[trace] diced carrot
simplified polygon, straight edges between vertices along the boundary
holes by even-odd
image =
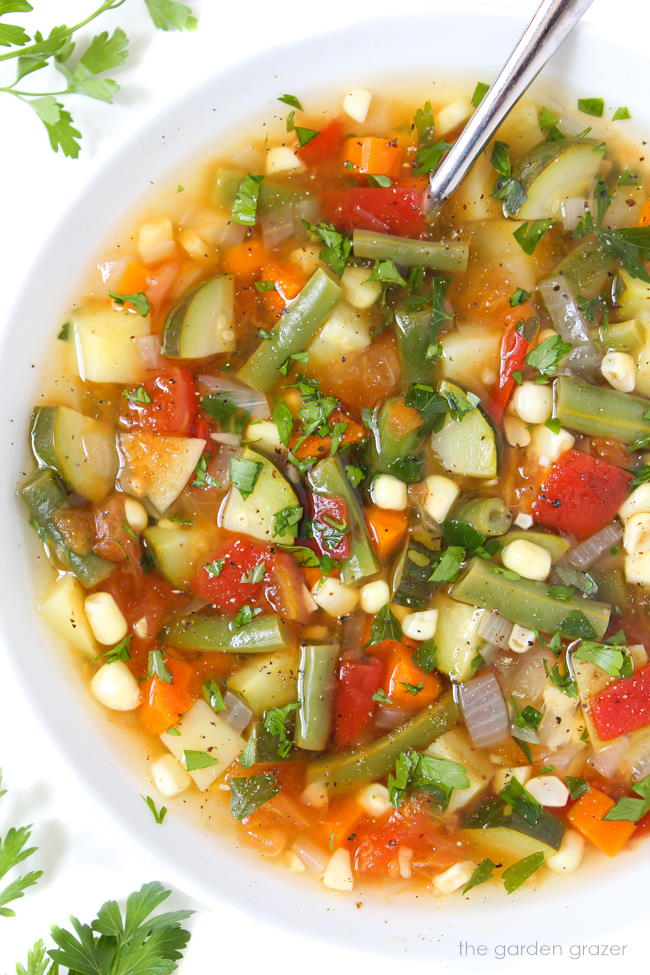
[[[419,711],[431,703],[439,696],[441,689],[441,683],[436,675],[425,673],[413,663],[411,651],[402,644],[398,644],[387,659],[387,668],[384,689],[386,694],[394,705],[413,711]]]
[[[365,509],[365,518],[371,538],[378,556],[381,561],[392,555],[405,537],[408,525],[408,520],[406,512],[383,509],[373,505]]]
[[[130,263],[126,267],[120,279],[119,290],[119,294],[132,294],[140,292],[146,292],[150,281],[150,275],[148,270],[145,266],[138,263]]]
[[[293,451],[298,460],[310,457],[315,457],[319,458],[329,456],[331,450],[332,436],[320,437],[311,434],[298,446]],[[332,426],[337,423],[346,423],[347,427],[341,437],[340,444],[344,446],[358,443],[362,441],[366,435],[364,427],[354,421],[344,412],[336,410],[330,415],[329,420]],[[297,434],[292,442],[296,443],[301,438]]]
[[[322,574],[319,568],[307,566],[303,568],[306,583],[310,590],[311,590],[316,583],[322,578]]]
[[[613,856],[620,852],[625,844],[635,831],[636,826],[633,822],[603,820],[603,818],[615,804],[614,800],[591,785],[590,791],[581,796],[572,806],[567,817],[570,823],[587,839],[602,852],[609,856]]]
[[[650,224],[650,200],[645,200],[640,209],[637,225],[641,227],[646,226]]]
[[[151,271],[147,288],[146,293],[154,312],[158,310],[164,303],[177,279],[180,269],[180,265],[176,262],[167,262],[160,265]]]
[[[199,692],[199,681],[193,666],[183,661],[166,658],[166,665],[172,677],[172,683],[166,682],[156,677],[149,678],[142,686],[142,703],[139,709],[140,720],[145,729],[153,734],[160,734],[176,723],[179,717],[190,709]]]
[[[277,317],[282,314],[288,302],[295,298],[300,292],[305,284],[306,278],[303,272],[295,265],[285,262],[272,262],[264,265],[261,271],[261,280],[275,282],[275,290],[264,291],[264,300],[270,311]]]
[[[326,817],[319,821],[315,831],[317,839],[332,852],[348,841],[353,833],[356,825],[364,814],[362,807],[358,804],[355,798],[334,799],[329,805]]]
[[[343,164],[348,169],[353,168],[359,173],[375,175],[383,175],[395,179],[398,175],[402,160],[402,150],[395,139],[391,140],[375,137],[352,137],[347,139],[343,149]]]
[[[261,240],[251,239],[223,251],[222,267],[225,272],[234,274],[246,280],[258,275],[264,264],[268,262],[270,255]]]
[[[395,438],[400,438],[419,428],[422,424],[422,418],[420,413],[415,409],[406,405],[403,399],[397,398],[390,401],[387,406],[388,416],[387,421],[391,435]]]

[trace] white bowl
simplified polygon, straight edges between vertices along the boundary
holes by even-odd
[[[511,898],[497,890],[475,892],[470,899],[385,898],[380,894],[336,895],[234,846],[232,840],[202,831],[173,806],[163,829],[154,826],[140,797],[145,773],[144,750],[124,743],[124,734],[97,712],[73,662],[63,654],[39,622],[34,607],[40,580],[33,564],[38,549],[15,490],[29,468],[25,446],[28,420],[38,390],[37,379],[43,351],[74,297],[89,266],[119,222],[154,188],[164,186],[179,166],[218,152],[219,139],[228,144],[258,119],[277,111],[277,94],[297,91],[302,98],[359,85],[389,92],[392,82],[419,78],[424,101],[434,80],[455,77],[489,81],[508,53],[524,22],[510,11],[477,9],[460,1],[436,7],[429,15],[376,21],[267,52],[204,85],[151,121],[127,147],[109,162],[53,233],[38,258],[1,341],[0,415],[4,425],[0,494],[0,600],[4,649],[18,671],[51,739],[55,740],[79,775],[137,847],[179,885],[215,908],[222,899],[298,931],[366,950],[456,959],[462,968],[473,967],[472,956],[459,957],[458,941],[489,945],[506,941],[558,943],[596,940],[638,915],[645,900],[648,850],[641,846],[620,855],[614,864],[597,857],[572,878],[549,877],[538,889],[524,888]],[[583,96],[605,95],[612,107],[629,104],[637,123],[647,121],[645,31],[618,30],[614,39],[583,25],[545,71],[545,78]]]

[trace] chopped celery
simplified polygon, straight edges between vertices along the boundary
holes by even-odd
[[[632,444],[638,441],[644,443],[650,435],[650,420],[645,418],[650,406],[649,401],[637,396],[604,387],[597,386],[563,375],[556,382],[556,413],[561,425],[590,436],[616,439],[626,444]]]

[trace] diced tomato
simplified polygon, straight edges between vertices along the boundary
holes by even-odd
[[[418,180],[386,188],[372,187],[350,188],[326,192],[323,197],[323,210],[325,219],[331,221],[339,230],[350,231],[356,229],[364,229],[412,237],[419,237],[425,231],[424,203],[426,185]]]
[[[139,563],[128,562],[119,563],[109,577],[101,583],[100,590],[111,592],[131,629],[136,622],[145,620],[138,630],[132,632],[130,650],[136,670],[145,652],[156,646],[158,633],[166,619],[185,605],[188,598],[178,594],[170,583],[153,573],[144,573]]]
[[[139,717],[146,730],[153,734],[159,735],[175,724],[180,716],[189,710],[200,691],[200,682],[194,668],[186,662],[166,656],[165,663],[172,678],[171,683],[155,677],[149,678],[142,686],[142,703],[139,710]]]
[[[272,556],[268,548],[253,542],[237,538],[231,543],[212,554],[190,580],[190,587],[195,593],[214,605],[223,612],[235,614],[244,604],[259,605],[272,563]],[[256,566],[265,564],[265,570],[259,581],[250,582]]]
[[[384,668],[383,662],[377,657],[368,655],[362,659],[343,660],[340,665],[338,681],[335,694],[334,709],[335,719],[334,740],[337,747],[344,747],[352,744],[358,740],[372,720],[376,707],[372,697],[381,685]]]
[[[608,686],[593,697],[589,709],[589,713],[598,734],[602,740],[608,740],[639,729],[650,724],[650,664],[631,676]]]
[[[138,428],[165,435],[192,435],[197,409],[196,387],[193,375],[186,367],[170,365],[162,372],[148,378],[137,387],[133,388],[131,397],[125,401],[120,418],[121,425],[127,429]],[[137,392],[144,388],[145,397]],[[150,399],[152,402],[141,402],[140,399]]]
[[[580,539],[586,538],[603,528],[612,521],[629,491],[632,475],[622,469],[572,448],[563,453],[548,475],[533,506],[533,514],[536,522],[550,529],[573,535]]]
[[[440,824],[435,822],[431,817],[426,800],[412,799],[404,801],[399,810],[395,811],[388,820],[378,825],[375,821],[364,833],[359,827],[357,833],[358,837],[354,854],[355,869],[360,873],[377,875],[385,872],[390,861],[395,859],[399,848],[403,843],[416,853],[429,852],[440,869],[450,865],[458,856],[458,847],[442,833]]]
[[[124,495],[114,494],[93,508],[95,536],[92,550],[104,558],[114,562],[130,561],[137,562],[140,556],[140,543],[137,536],[130,530],[125,514]]]
[[[314,537],[322,553],[327,555],[336,560],[340,560],[348,558],[350,554],[350,527],[348,519],[348,510],[345,501],[339,497],[314,494],[311,499],[313,514],[312,526]]]
[[[504,334],[501,345],[499,378],[495,387],[489,407],[490,413],[497,422],[501,422],[513,392],[515,384],[513,373],[523,368],[529,344],[525,338],[512,326]]]
[[[345,136],[343,124],[340,119],[334,119],[318,132],[319,134],[302,146],[297,148],[296,152],[300,159],[308,166],[315,166],[339,155]]]

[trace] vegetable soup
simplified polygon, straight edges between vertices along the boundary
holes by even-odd
[[[146,733],[157,797],[147,799],[158,823],[189,790],[229,813],[241,838],[298,873],[310,872],[331,890],[348,892],[364,881],[414,883],[437,894],[462,894],[491,880],[512,891],[544,874],[576,871],[588,847],[615,856],[650,826],[650,624],[647,613],[650,576],[650,205],[640,151],[622,137],[628,109],[607,112],[600,98],[518,105],[455,195],[431,215],[426,209],[426,183],[488,88],[480,84],[446,101],[409,100],[353,89],[327,114],[310,113],[293,94],[278,98],[283,123],[211,165],[189,190],[180,185],[135,225],[98,272],[62,327],[30,430],[35,471],[19,491],[53,568],[39,611],[71,651],[87,661],[91,694]]]

